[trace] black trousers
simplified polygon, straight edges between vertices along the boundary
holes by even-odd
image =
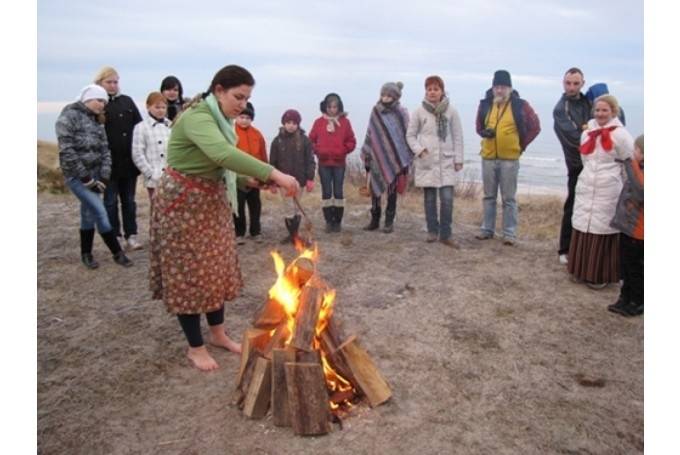
[[[637,305],[644,305],[644,241],[632,238],[622,233],[620,236],[620,251],[623,285],[621,289],[621,296],[624,301],[633,303]]]
[[[575,195],[575,190],[579,175],[583,168],[572,168],[568,169],[568,195],[563,208],[563,216],[561,225],[559,249],[557,254],[568,254],[569,250],[572,232],[572,218]]]
[[[178,314],[177,316],[188,342],[191,347],[199,347],[204,344],[200,325],[200,314]],[[219,309],[205,314],[208,322],[209,326],[213,326],[221,324],[224,322],[224,309],[223,307]]]
[[[248,206],[248,214],[250,221],[250,235],[255,236],[261,234],[261,226],[260,222],[261,212],[261,208],[260,189],[252,189],[247,191],[238,190],[237,194],[238,206],[237,210],[238,216],[234,215],[234,223],[236,236],[244,236],[246,232],[246,228],[247,224],[245,207]]]

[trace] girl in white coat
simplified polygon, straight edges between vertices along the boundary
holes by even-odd
[[[609,226],[615,213],[617,201],[623,185],[623,172],[622,161],[631,157],[635,141],[617,117],[619,109],[617,100],[612,95],[603,95],[595,100],[594,109],[594,118],[588,122],[588,129],[582,133],[580,151],[584,168],[580,175],[576,186],[574,208],[572,218],[573,229],[568,258],[568,271],[576,281],[583,281],[592,288],[602,288],[608,283],[618,282],[620,273],[619,254],[619,231]]]
[[[456,173],[463,168],[463,139],[461,121],[458,113],[445,94],[443,80],[437,76],[430,76],[425,81],[426,94],[421,106],[416,109],[409,123],[406,138],[409,146],[414,153],[415,185],[424,189],[424,202],[428,233],[427,242],[441,241],[444,245],[454,248],[459,247],[451,238],[451,230],[453,206],[453,188],[456,178]],[[440,201],[439,218],[437,212],[437,197],[438,193]]]

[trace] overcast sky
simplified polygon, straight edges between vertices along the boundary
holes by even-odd
[[[353,106],[372,105],[383,82],[403,80],[405,105],[417,104],[423,97],[423,79],[430,74],[442,75],[452,100],[464,105],[475,102],[490,84],[494,69],[508,69],[520,94],[536,104],[553,103],[559,97],[561,75],[570,65],[583,68],[588,82],[605,81],[625,105],[641,105],[643,96],[643,1],[628,0],[606,1],[484,0],[439,0],[378,2],[347,0],[339,2],[297,1],[270,1],[142,2],[138,1],[96,2],[90,0],[40,1],[38,5],[37,93],[39,102],[72,100],[102,65],[112,65],[120,71],[122,91],[142,101],[150,90],[158,89],[162,78],[170,73],[179,77],[189,95],[205,89],[216,71],[227,63],[238,63],[252,71],[257,82],[252,102],[264,106],[315,106],[330,91],[339,92],[351,113]]]

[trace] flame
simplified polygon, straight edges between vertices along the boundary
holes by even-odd
[[[288,278],[285,261],[277,251],[271,251],[271,255],[273,259],[277,277],[276,281],[269,291],[268,297],[281,305],[287,317],[286,322],[289,334],[284,346],[288,346],[295,332],[295,316],[298,310],[302,290],[299,284]],[[348,392],[355,389],[349,381],[333,369],[328,359],[328,354],[322,349],[320,340],[321,334],[328,325],[332,316],[336,293],[335,289],[329,289],[324,293],[313,342],[313,349],[319,351],[328,392]],[[295,260],[302,258],[308,259],[316,264],[320,255],[315,243],[311,248],[306,248],[300,239],[295,238],[295,247],[299,254]],[[342,405],[351,406],[350,400],[346,399],[340,404],[330,401],[331,410],[337,410]],[[297,275],[294,265],[292,270],[288,272],[291,277]]]

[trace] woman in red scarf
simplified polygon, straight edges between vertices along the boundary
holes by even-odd
[[[601,289],[609,283],[619,282],[620,271],[619,256],[619,231],[609,225],[615,213],[617,201],[623,185],[623,174],[622,161],[631,157],[633,150],[633,138],[617,117],[619,109],[617,99],[610,95],[603,95],[595,100],[593,111],[595,117],[588,122],[588,129],[582,133],[580,151],[584,168],[580,175],[576,186],[574,208],[572,219],[573,230],[568,259],[568,271],[576,281],[582,281],[594,289]]]

